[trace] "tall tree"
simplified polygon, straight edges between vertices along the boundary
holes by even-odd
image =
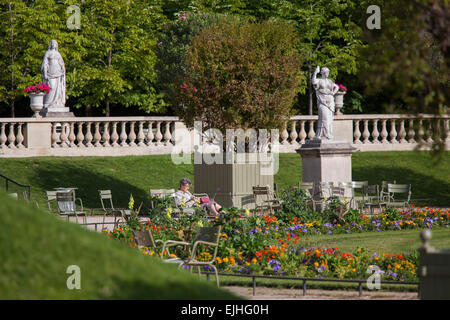
[[[296,27],[300,40],[298,46],[298,50],[302,53],[305,58],[305,66],[304,68],[307,73],[309,105],[308,108],[308,113],[313,115],[313,92],[311,82],[312,73],[317,65],[326,66],[330,69],[330,78],[334,79],[340,71],[349,74],[355,74],[358,70],[358,61],[359,53],[358,51],[363,44],[361,40],[362,30],[355,20],[352,15],[357,8],[357,2],[350,0],[318,0],[316,1],[308,0],[298,1],[299,0],[279,1],[279,17],[292,22]]]
[[[106,117],[111,114],[111,105],[118,104],[125,106],[136,106],[148,112],[157,110],[163,106],[162,97],[155,89],[156,74],[154,67],[156,60],[155,50],[156,44],[156,34],[165,19],[161,11],[158,0],[152,1],[138,0],[134,1],[112,0],[87,0],[82,3],[81,26],[81,33],[84,39],[84,48],[86,53],[77,73],[78,78],[74,90],[74,94],[79,97],[77,105],[89,105],[95,107],[105,106]]]

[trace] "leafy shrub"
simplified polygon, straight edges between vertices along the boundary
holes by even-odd
[[[186,59],[187,70],[181,82],[176,86],[176,111],[182,120],[191,128],[196,120],[205,122],[205,129],[215,128],[225,132],[227,128],[255,129],[268,128],[281,128],[284,124],[299,90],[299,84],[302,77],[300,56],[295,48],[297,41],[295,29],[288,23],[273,21],[266,21],[259,23],[251,23],[240,20],[231,19],[227,16],[222,18],[216,23],[202,30],[193,41],[187,52]]]

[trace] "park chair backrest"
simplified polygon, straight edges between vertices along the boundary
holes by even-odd
[[[301,189],[305,190],[307,192],[307,196],[311,198],[314,192],[314,182],[304,182],[300,181],[298,184],[298,188]]]
[[[48,206],[49,211],[53,211],[51,207],[51,202],[54,201],[56,202],[56,195],[57,191],[46,191],[46,198]]]
[[[387,192],[387,188],[388,184],[396,184],[396,180],[392,180],[394,181],[382,181],[381,184],[381,188],[380,192],[383,193],[383,192]]]
[[[272,200],[275,198],[274,197],[270,190],[270,188],[267,184],[267,186],[253,186],[253,194],[255,203],[258,204],[259,202],[259,198],[263,198],[263,202],[266,200]]]
[[[211,244],[218,245],[220,234],[221,226],[216,226],[212,227],[203,227],[199,228],[195,238],[194,242],[198,241],[202,241],[207,242]]]
[[[150,189],[150,196],[155,196],[159,197],[170,196],[175,193],[175,190],[173,189]]]
[[[380,200],[380,198],[379,185],[363,185],[362,187],[363,197],[364,201],[369,200]],[[372,198],[376,197],[375,198],[375,199]]]
[[[8,193],[8,196],[17,200],[18,198],[18,193]]]
[[[73,190],[69,191],[57,191],[56,194],[56,200],[57,204],[58,212],[62,213],[67,212],[74,212],[75,210],[75,194]]]
[[[150,229],[150,227],[148,230],[142,231],[132,231],[135,242],[138,247],[151,247],[156,248],[156,246],[153,235]]]
[[[112,200],[112,194],[111,190],[98,190],[103,210],[111,209],[115,209],[114,208]],[[105,201],[106,203],[108,199],[109,201],[109,207],[106,207],[105,205]]]
[[[340,199],[344,199],[345,195],[345,188],[343,187],[336,187],[334,186],[331,188],[332,192],[332,196],[336,196]]]
[[[319,182],[318,185],[319,193],[321,198],[327,198],[331,196],[333,192],[333,190],[332,190],[334,185],[333,182]]]
[[[411,185],[409,184],[388,184],[387,187],[387,191],[389,195],[389,201],[392,200],[394,200],[394,195],[400,193],[400,194],[404,193],[407,194],[407,202],[409,202],[411,197]]]

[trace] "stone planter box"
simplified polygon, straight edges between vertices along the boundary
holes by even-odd
[[[246,163],[239,163],[235,160],[231,163],[227,163],[224,154],[222,154],[224,160],[222,164],[215,163],[210,165],[204,161],[199,164],[194,164],[194,189],[196,193],[207,193],[210,197],[214,197],[216,202],[227,208],[231,207],[246,208],[252,209],[255,205],[253,199],[253,186],[264,186],[269,185],[272,191],[274,186],[273,174],[266,174],[267,168],[271,165],[271,161],[250,161],[252,157],[258,157],[254,155],[245,154]]]

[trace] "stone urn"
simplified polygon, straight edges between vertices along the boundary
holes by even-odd
[[[342,112],[340,111],[343,106],[343,103],[344,95],[347,93],[343,91],[339,91],[334,95],[335,105],[335,114],[338,115],[342,115]]]
[[[47,94],[42,92],[40,93],[29,93],[30,101],[30,107],[33,111],[34,113],[33,117],[36,118],[41,118],[40,113],[44,106],[44,96]]]

